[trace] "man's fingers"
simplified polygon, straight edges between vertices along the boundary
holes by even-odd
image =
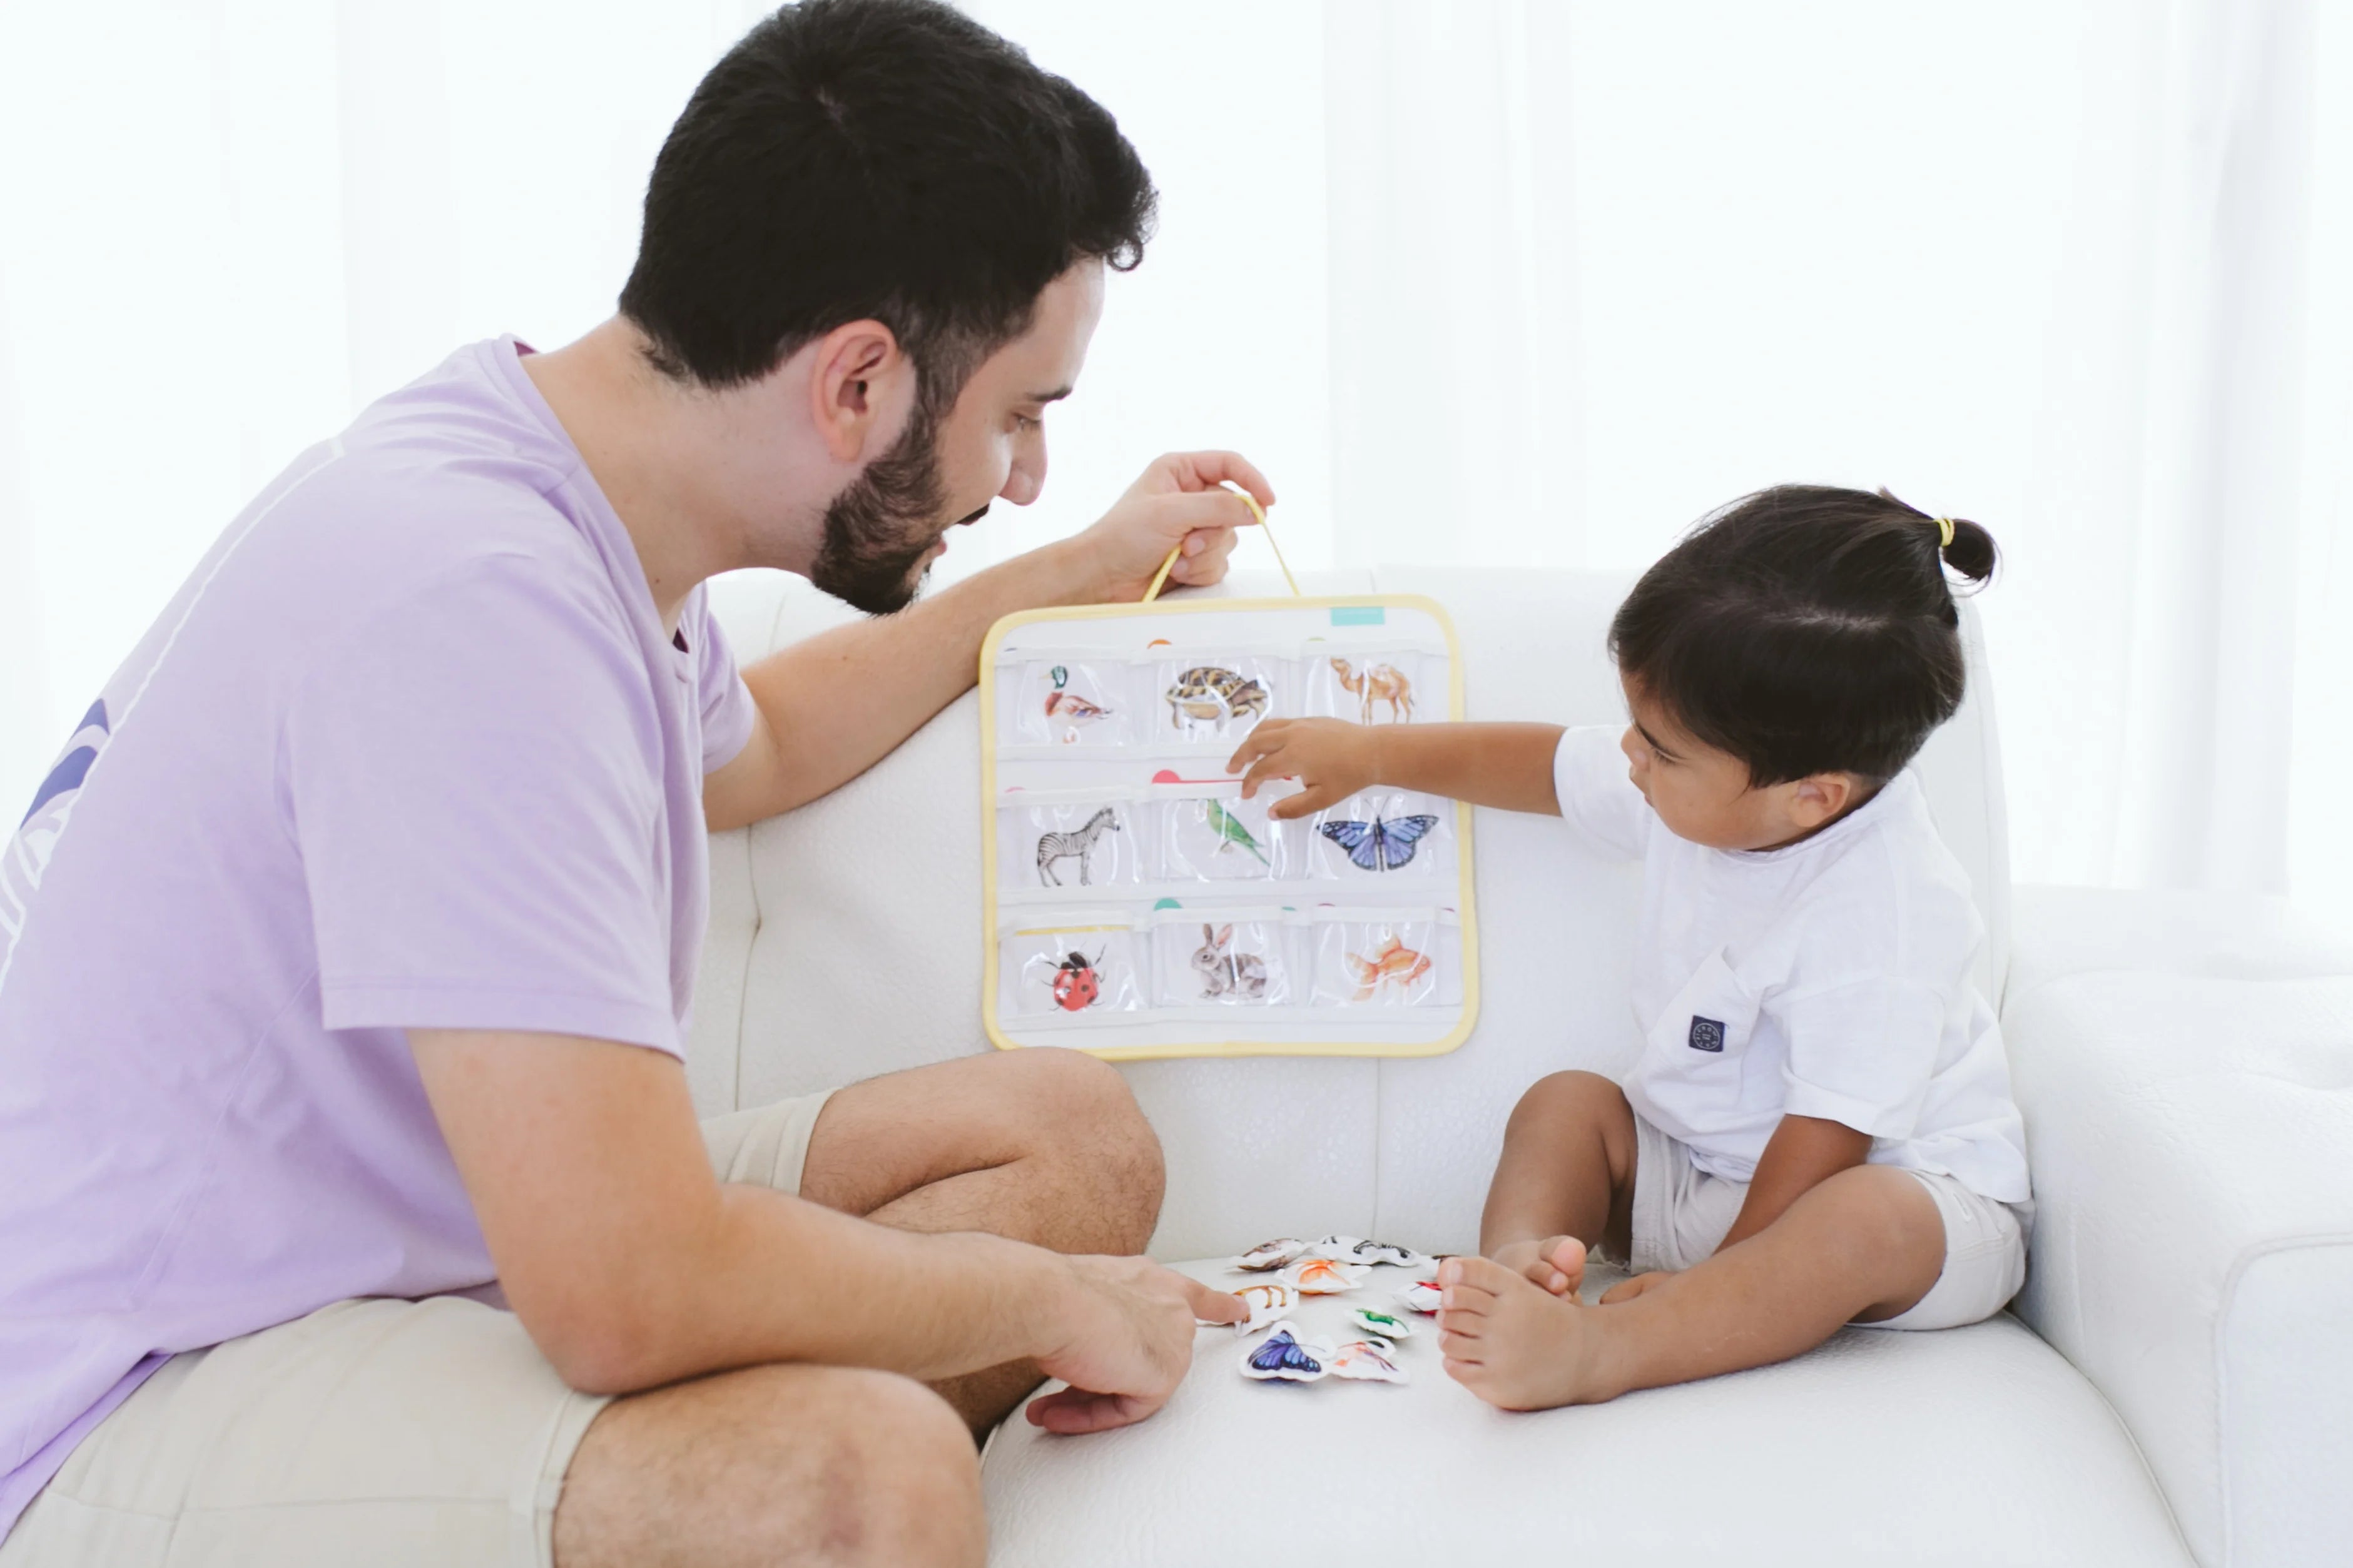
[[[1256,525],[1256,517],[1241,496],[1221,487],[1207,490],[1165,494],[1155,498],[1151,503],[1155,529],[1169,544],[1181,546],[1185,536]]]
[[[1027,1406],[1026,1415],[1033,1425],[1058,1435],[1083,1435],[1133,1424],[1152,1414],[1158,1404],[1134,1395],[1106,1395],[1072,1388],[1065,1388],[1034,1400]]]
[[[1223,1324],[1243,1322],[1249,1318],[1249,1308],[1239,1298],[1179,1275],[1198,1321]]]
[[[1224,576],[1237,541],[1235,531],[1225,529],[1212,531],[1199,531],[1187,536],[1182,547],[1183,553],[1171,576],[1180,577],[1187,585],[1205,585],[1218,582]]]
[[[1237,453],[1219,449],[1164,455],[1156,466],[1165,469],[1186,489],[1208,489],[1229,481],[1249,491],[1263,506],[1273,506],[1276,497],[1271,486],[1257,468]]]

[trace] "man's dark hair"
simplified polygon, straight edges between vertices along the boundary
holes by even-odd
[[[1992,536],[1973,521],[1953,519],[1951,544],[1941,546],[1943,523],[1891,495],[1841,488],[1788,485],[1756,492],[1713,514],[1644,574],[1613,617],[1609,646],[1621,670],[1694,738],[1746,763],[1755,788],[1837,771],[1882,781],[1895,774],[1961,703],[1966,678],[1957,610],[1946,569],[1979,584],[1990,578],[1998,557]]]
[[[647,193],[639,255],[620,300],[620,310],[650,338],[652,361],[668,374],[716,389],[759,379],[810,341],[848,321],[872,317],[891,327],[916,365],[925,404],[943,410],[982,359],[1027,329],[1040,291],[1072,264],[1093,257],[1124,271],[1140,262],[1156,203],[1148,174],[1108,111],[1067,80],[1040,70],[1015,46],[936,0],[803,0],[758,23],[704,78],[659,153]]]

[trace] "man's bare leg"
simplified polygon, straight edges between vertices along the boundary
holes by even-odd
[[[846,1568],[849,1565],[982,1568],[987,1550],[976,1456],[958,1415],[931,1390],[892,1374],[845,1367],[770,1366],[711,1376],[615,1401],[592,1424],[568,1470],[554,1523],[557,1568]]]
[[[1926,1189],[1905,1171],[1867,1165],[1841,1172],[1804,1194],[1772,1226],[1683,1272],[1628,1281],[1593,1308],[1549,1294],[1520,1272],[1485,1258],[1450,1258],[1441,1268],[1440,1345],[1449,1374],[1491,1403],[1513,1410],[1603,1401],[1634,1389],[1683,1382],[1778,1362],[1814,1347],[1848,1321],[1894,1317],[1924,1297],[1942,1271],[1946,1242],[1941,1216]]]
[[[1158,1142],[1118,1073],[1094,1058],[1042,1047],[967,1058],[879,1078],[843,1089],[828,1100],[812,1134],[801,1192],[806,1198],[887,1225],[921,1232],[985,1231],[1068,1253],[1130,1254],[1144,1251],[1157,1218],[1166,1180]],[[1034,1363],[1021,1363],[975,1373],[934,1385],[979,1436],[994,1426],[1042,1378]]]
[[[1526,1091],[1514,1110],[1482,1220],[1481,1252],[1557,1295],[1573,1295],[1582,1279],[1587,1249],[1600,1246],[1620,1259],[1629,1257],[1637,1138],[1633,1113],[1618,1084],[1599,1075],[1576,1070],[1547,1075]]]

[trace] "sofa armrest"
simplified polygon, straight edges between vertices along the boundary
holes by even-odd
[[[2175,921],[2136,895],[2021,889],[2018,963],[2002,1015],[2040,1206],[2021,1315],[2101,1388],[2142,1447],[2194,1552],[2211,1568],[2279,1568],[2329,1560],[2353,1534],[2353,981],[2325,933],[2290,930],[2269,900],[2200,900],[2196,918]],[[2117,932],[2114,952],[2096,951],[2100,930]],[[2251,954],[2247,931],[2277,932]]]

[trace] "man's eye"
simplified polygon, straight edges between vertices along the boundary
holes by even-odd
[[[1039,427],[1041,419],[1023,415],[1016,415],[1014,421],[1016,432],[1024,432]]]

